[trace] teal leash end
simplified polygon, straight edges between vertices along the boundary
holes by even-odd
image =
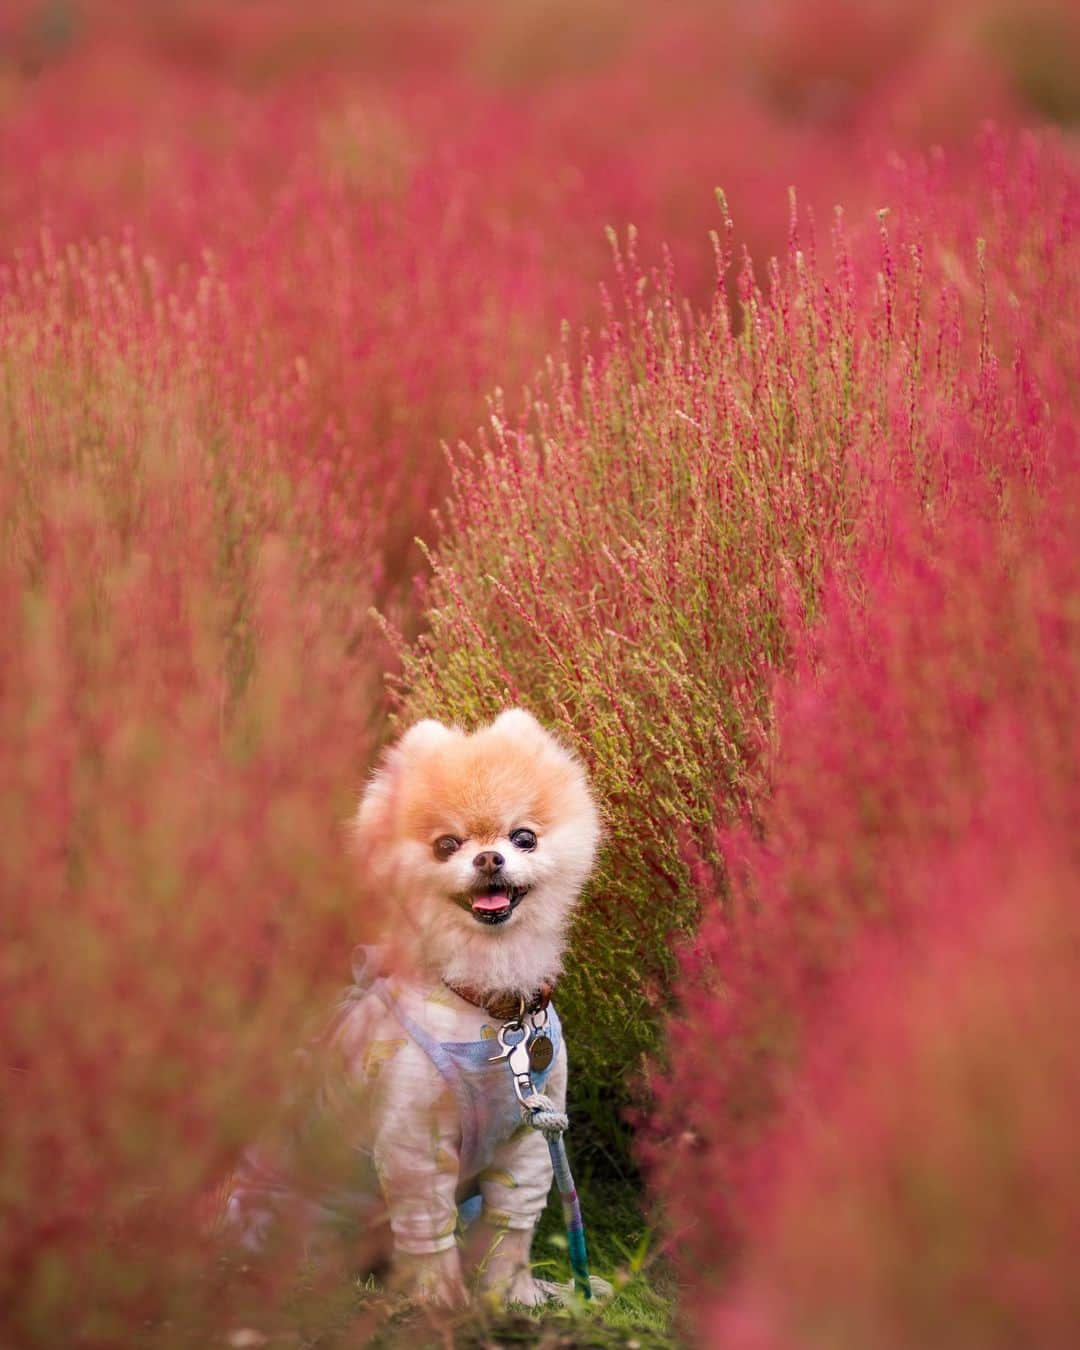
[[[588,1263],[587,1247],[583,1220],[579,1199],[570,1169],[565,1147],[561,1134],[548,1138],[549,1150],[564,1212],[569,1258],[575,1287],[585,1300],[592,1300],[593,1294]]]

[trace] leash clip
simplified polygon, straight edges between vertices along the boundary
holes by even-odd
[[[524,1106],[527,1099],[535,1093],[531,1078],[531,1062],[528,1046],[530,1038],[523,1021],[520,1017],[503,1025],[498,1032],[499,1053],[490,1057],[490,1062],[506,1059],[512,1075],[514,1091],[519,1103]],[[508,1033],[521,1031],[520,1040],[508,1041]]]

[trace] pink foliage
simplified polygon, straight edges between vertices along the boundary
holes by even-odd
[[[353,648],[364,593],[309,576],[306,550],[289,534],[289,494],[264,480],[203,356],[215,333],[214,299],[199,285],[188,298],[155,289],[155,272],[105,248],[51,260],[36,274],[4,276],[0,315],[5,414],[0,431],[0,536],[0,798],[4,821],[0,1056],[5,1074],[0,1261],[5,1344],[49,1343],[63,1324],[66,1344],[117,1345],[142,1323],[199,1316],[210,1290],[194,1295],[212,1213],[205,1202],[273,1105],[292,1046],[317,1002],[345,978],[349,945],[371,929],[371,901],[360,898],[342,831],[372,745],[371,709],[378,702],[370,652]]]
[[[137,1334],[204,1345],[220,1330],[205,1267],[205,1198],[268,1112],[290,1047],[376,916],[350,869],[341,830],[381,732],[382,676],[394,658],[367,618],[376,603],[409,635],[421,625],[410,576],[450,479],[440,442],[473,432],[494,386],[509,418],[562,321],[605,321],[595,282],[607,260],[603,226],[637,221],[646,267],[666,234],[692,295],[705,295],[713,259],[703,244],[719,182],[759,255],[783,244],[782,192],[794,181],[805,204],[865,206],[883,142],[962,138],[988,113],[1010,123],[1068,94],[1053,62],[1023,66],[1028,41],[991,42],[975,5],[864,7],[821,0],[807,25],[792,5],[627,5],[608,0],[438,6],[409,0],[140,4],[119,0],[11,0],[0,15],[0,800],[0,1056],[4,1077],[0,1163],[0,1339],[10,1345],[129,1345]],[[746,614],[779,537],[798,560],[776,583],[817,594],[816,556],[799,532],[825,518],[848,540],[842,449],[868,481],[863,526],[878,548],[893,507],[879,480],[929,507],[987,496],[1024,522],[1023,492],[1051,493],[1050,428],[1070,426],[1077,298],[1060,281],[1077,203],[1067,155],[1034,146],[1012,158],[989,136],[977,151],[899,174],[887,224],[818,268],[806,217],[770,298],[742,271],[747,343],[736,358],[725,304],[694,334],[733,361],[727,420],[760,460],[752,422],[784,408],[771,430],[775,497],[755,497],[749,518]],[[712,396],[693,353],[671,395],[699,423]],[[1044,51],[1068,51],[1075,35],[1067,9],[1047,0]],[[804,457],[795,472],[784,458],[789,411]],[[675,403],[656,433],[675,445]],[[713,915],[703,950],[730,931]]]
[[[1062,1350],[1075,1343],[1080,1307],[1071,1258],[1080,1240],[1080,1174],[1073,1127],[1080,1104],[1076,1043],[1080,1034],[1077,781],[1048,781],[1023,734],[987,752],[982,769],[991,780],[979,822],[931,859],[913,858],[907,863],[918,909],[904,931],[861,941],[857,959],[815,1021],[806,1066],[787,1094],[783,1127],[767,1141],[768,1195],[752,1223],[745,1267],[732,1294],[703,1312],[703,1340],[741,1350],[818,1345],[899,1347],[944,1344],[972,1350],[1030,1344]]]
[[[775,689],[775,741],[769,761],[771,796],[760,823],[720,831],[726,886],[701,871],[701,934],[683,956],[682,1012],[670,1028],[670,1069],[657,1083],[660,1108],[650,1156],[707,1342],[740,1345],[1008,1345],[1025,1326],[1037,1344],[1064,1345],[1077,1313],[1068,1270],[1079,1181],[1067,1148],[1077,1093],[1075,1074],[1047,1078],[1069,1057],[1076,1020],[1074,944],[1080,764],[1080,638],[1075,543],[1080,527],[1080,403],[1077,386],[1077,178],[1066,167],[1056,202],[1039,193],[1028,170],[1005,174],[999,145],[986,143],[993,207],[928,194],[929,215],[909,209],[920,197],[913,182],[878,265],[883,304],[871,321],[864,389],[882,380],[892,389],[856,495],[854,550],[834,549],[820,624],[792,632],[796,667]],[[1012,278],[966,336],[969,360],[943,364],[941,354],[964,328],[947,283],[932,297],[979,230],[977,286]],[[1046,956],[1047,1004],[1033,1020],[1031,1045],[1004,1025],[1031,1015]],[[970,1081],[976,1073],[990,1096],[990,1122]],[[1004,302],[1011,330],[992,333]],[[744,1267],[732,1303],[721,1290]],[[919,382],[902,373],[916,359]]]

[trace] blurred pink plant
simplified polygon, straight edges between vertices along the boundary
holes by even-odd
[[[160,287],[154,265],[101,245],[0,272],[0,800],[6,835],[0,863],[0,1059],[4,1074],[0,1288],[4,1344],[47,1344],[118,1345],[145,1324],[195,1337],[213,1295],[205,1270],[212,1192],[274,1105],[281,1076],[313,1008],[347,978],[350,945],[370,933],[377,911],[352,874],[343,835],[375,738],[378,655],[356,642],[367,597],[354,572],[313,572],[290,483],[275,481],[225,390],[230,369],[216,364],[223,298],[212,277],[195,278],[185,294]]]
[[[883,143],[957,139],[989,112],[1010,123],[1034,109],[1070,117],[1066,68],[1076,23],[1047,0],[1037,26],[1008,4],[993,37],[977,5],[853,7],[821,0],[807,25],[794,6],[541,2],[510,6],[326,0],[133,6],[122,0],[13,0],[0,17],[0,792],[7,837],[0,859],[0,1053],[5,1075],[0,1296],[7,1342],[111,1345],[149,1334],[199,1337],[214,1312],[196,1210],[274,1099],[277,1065],[377,914],[350,871],[339,832],[380,731],[381,677],[395,656],[366,620],[374,602],[408,635],[421,627],[413,545],[452,482],[440,442],[473,431],[494,385],[492,459],[507,515],[496,522],[460,456],[444,541],[459,552],[428,592],[454,601],[427,640],[465,685],[451,716],[514,689],[560,717],[606,775],[623,872],[589,914],[620,973],[636,948],[642,980],[607,981],[592,1053],[626,1063],[625,1026],[648,1033],[663,1002],[669,929],[693,925],[679,838],[709,853],[717,781],[732,804],[763,805],[770,680],[817,604],[825,562],[842,563],[854,534],[880,545],[893,519],[893,485],[934,523],[1002,507],[1012,527],[1027,492],[1055,492],[1050,442],[1076,424],[1075,173],[1067,151],[997,139],[897,170],[886,191],[877,168]],[[792,181],[804,206],[892,204],[879,230],[836,231],[835,256],[819,261],[808,213],[794,220],[783,265],[726,268],[746,238],[761,257],[785,244],[777,202]],[[718,240],[727,286],[701,321],[681,301],[657,244],[666,233],[691,298],[708,293],[714,182],[724,184],[741,229]],[[602,337],[518,396],[564,319],[601,324]],[[605,261],[604,224],[641,228],[617,262],[619,295],[605,306],[593,284]],[[480,630],[462,595],[503,578],[497,615]],[[497,646],[486,683],[460,661],[480,633]],[[731,1101],[775,1097],[768,1072]]]
[[[903,353],[875,377],[912,390],[910,406],[900,397],[864,456],[853,552],[833,551],[820,624],[791,629],[795,668],[774,689],[775,733],[765,755],[771,794],[758,822],[719,830],[724,879],[697,862],[702,928],[682,958],[681,1012],[670,1028],[670,1069],[656,1078],[659,1108],[649,1153],[704,1339],[736,1344],[1007,1344],[1029,1322],[1037,1344],[1066,1345],[1063,1328],[1076,1320],[1067,1258],[1078,1177],[1062,1142],[1071,1132],[1075,1077],[1056,1084],[1039,1075],[1067,1057],[1076,1015],[1075,973],[1069,971],[1080,814],[1079,636],[1075,542],[1080,524],[1080,414],[1076,312],[1078,195],[1074,168],[1050,210],[1026,171],[1010,177],[993,141],[986,143],[995,207],[977,219],[1034,234],[1015,256],[978,241],[979,277],[987,296],[1014,263],[1016,284],[1027,269],[1050,263],[1036,304],[1011,286],[984,308],[970,365],[940,361],[952,311],[947,289],[941,296],[942,330],[930,340],[917,302],[890,300],[914,226],[950,271],[971,221],[954,201],[922,218],[904,208],[881,259],[877,350]],[[1036,1043],[998,1035],[1002,1018],[1025,1017],[1048,945],[1062,950],[1047,968],[1049,1008],[1033,1028]],[[1034,1101],[985,1120],[964,1084],[978,1072],[998,1103],[1040,1084]],[[1003,301],[1014,323],[1009,364],[996,356],[990,316]],[[993,988],[999,942],[1017,947],[1016,987]],[[1009,1275],[1009,1223],[1017,1223],[1016,1270],[1042,1270],[1034,1284]],[[730,1306],[723,1292],[744,1265],[749,1272]],[[934,982],[941,967],[956,971],[956,988]],[[917,275],[934,266],[916,249]],[[899,372],[916,362],[918,382]]]
[[[918,888],[918,912],[904,931],[860,943],[857,957],[816,1021],[806,1066],[788,1091],[783,1127],[761,1147],[772,1174],[753,1221],[744,1269],[731,1295],[703,1313],[702,1340],[742,1350],[792,1346],[953,1346],[971,1350],[1029,1344],[1063,1350],[1075,1342],[1080,1310],[1071,1257],[1080,1239],[1080,1173],[1074,1128],[1080,1096],[1076,1042],[1080,1034],[1077,785],[1048,785],[1022,736],[985,756],[990,782],[981,822],[936,857],[912,857],[910,888]]]

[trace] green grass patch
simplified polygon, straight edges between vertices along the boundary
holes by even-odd
[[[676,1285],[670,1268],[657,1252],[654,1238],[643,1215],[636,1186],[588,1177],[581,1189],[593,1273],[610,1281],[616,1290],[612,1297],[590,1303],[575,1297],[567,1308],[553,1305],[541,1309],[499,1308],[478,1299],[467,1309],[455,1315],[439,1314],[391,1293],[373,1277],[328,1288],[301,1282],[294,1292],[282,1324],[272,1333],[262,1331],[257,1309],[253,1308],[249,1326],[239,1317],[228,1343],[263,1350],[338,1350],[363,1344],[382,1350],[483,1350],[495,1346],[592,1349],[624,1347],[628,1350],[676,1350],[681,1343],[674,1330]],[[534,1267],[539,1278],[566,1283],[571,1277],[558,1197],[554,1190],[533,1243]]]

